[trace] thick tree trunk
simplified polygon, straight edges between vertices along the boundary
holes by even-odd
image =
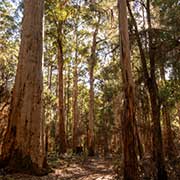
[[[64,80],[63,75],[64,63],[63,44],[63,26],[65,22],[65,20],[58,20],[57,22],[55,18],[55,22],[57,30],[57,42],[58,60],[58,100],[58,106],[59,104],[58,111],[58,125],[56,131],[56,148],[59,154],[63,154],[66,152],[67,146],[66,140],[65,121],[65,110],[64,103],[65,105],[64,96]],[[62,1],[64,2],[58,1],[59,9],[59,10],[63,10],[65,8],[67,1]]]
[[[153,124],[152,129],[153,138],[152,136],[153,148],[153,158],[155,162],[155,165],[157,170],[157,174],[155,174],[155,179],[161,180],[161,179],[165,180],[167,179],[167,175],[165,169],[164,158],[162,142],[162,138],[160,122],[160,105],[159,98],[157,92],[157,86],[155,82],[151,82],[149,86],[150,86],[149,93],[150,91],[151,108],[152,112],[152,120]]]
[[[128,24],[126,6],[126,0],[118,0],[119,20],[119,32],[120,36],[121,52],[122,74],[123,81],[124,85],[124,92],[125,96],[124,103],[124,110],[122,120],[122,135],[123,143],[124,165],[124,179],[127,180],[137,180],[138,178],[138,165],[136,152],[135,147],[136,147],[135,142],[136,142],[135,137],[136,136],[134,131],[135,119],[135,106],[134,87],[134,83],[132,77],[131,67],[130,62],[130,54],[129,41],[128,28]]]
[[[59,112],[58,117],[59,119],[58,124],[58,128],[56,132],[57,132],[56,137],[56,142],[57,150],[59,154],[62,154],[66,152],[66,142],[65,129],[65,125],[64,108],[64,101],[63,78],[63,68],[64,62],[63,55],[62,38],[62,26],[60,25],[59,31],[60,35],[58,41],[58,82],[59,102],[59,106],[58,108]]]
[[[42,174],[46,164],[45,152],[44,135],[44,124],[42,112],[42,53],[42,43],[43,11],[43,0],[24,0],[24,15],[22,27],[22,37],[19,56],[19,59],[16,77],[15,84],[13,91],[12,99],[9,117],[9,122],[3,145],[1,160],[0,166],[8,166],[11,170],[18,171],[24,171],[28,173]]]

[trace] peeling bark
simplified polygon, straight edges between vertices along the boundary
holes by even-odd
[[[134,84],[132,76],[130,61],[130,54],[129,41],[128,28],[128,24],[126,6],[126,0],[118,0],[119,20],[119,28],[121,53],[122,75],[124,87],[124,109],[122,119],[122,132],[124,163],[124,171],[123,169],[124,174],[123,175],[125,180],[137,180],[138,178],[138,165],[136,151],[135,149],[136,145],[136,138],[135,140],[136,135],[134,129],[135,124],[136,126],[135,119],[135,101],[134,88]]]

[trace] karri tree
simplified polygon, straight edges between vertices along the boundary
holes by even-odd
[[[140,34],[138,30],[138,26],[131,9],[129,2],[127,3],[128,7],[129,13],[131,17],[133,25],[135,29],[135,33],[139,50],[140,54],[140,58],[146,86],[148,90],[150,99],[151,109],[151,117],[153,125],[152,130],[152,149],[153,157],[157,171],[155,172],[154,173],[155,178],[160,179],[166,180],[167,178],[167,173],[165,169],[164,157],[163,150],[162,137],[160,119],[160,115],[161,104],[159,94],[159,90],[157,82],[156,73],[156,49],[154,41],[154,39],[152,31],[153,31],[151,13],[151,7],[150,9],[151,1],[147,0],[146,4],[147,22],[148,27],[147,31],[148,37],[148,47],[147,49],[148,53],[148,57],[146,57],[146,55],[141,39]],[[147,59],[149,58],[150,65],[148,69]]]
[[[21,41],[17,71],[12,97],[7,131],[3,142],[2,153],[0,160],[0,167],[8,166],[11,170],[18,171],[24,171],[29,173],[40,174],[44,173],[44,169],[46,165],[45,149],[44,142],[44,124],[42,112],[42,54],[43,50],[42,45],[43,38],[42,34],[43,28],[43,0],[24,0],[24,16],[22,26],[22,32]]]
[[[122,71],[122,75],[124,90],[124,110],[122,120],[122,127],[123,153],[124,168],[123,175],[125,180],[137,180],[138,178],[138,165],[135,147],[135,136],[134,132],[135,120],[135,99],[134,88],[134,84],[132,76],[130,60],[129,36],[128,33],[128,25],[126,0],[118,0],[119,20],[119,31],[120,41],[121,59]]]

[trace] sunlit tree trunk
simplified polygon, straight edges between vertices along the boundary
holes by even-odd
[[[90,156],[93,155],[94,155],[94,120],[95,116],[94,111],[94,68],[96,64],[96,48],[97,44],[96,40],[98,32],[99,26],[100,16],[99,19],[97,23],[95,31],[93,33],[93,40],[91,50],[91,55],[89,61],[89,72],[90,82],[89,99],[89,116],[88,133],[88,152]]]
[[[23,171],[29,173],[40,174],[44,173],[44,169],[46,165],[45,151],[44,136],[44,121],[42,113],[42,50],[42,38],[43,16],[43,0],[24,0],[24,16],[22,26],[21,46],[20,47],[19,58],[16,77],[13,92],[10,111],[9,117],[9,121],[8,126],[3,145],[1,160],[0,166],[8,166],[10,170],[19,171]]]
[[[138,165],[135,147],[136,147],[135,142],[136,142],[135,137],[136,136],[134,131],[135,119],[135,102],[134,87],[134,83],[132,77],[131,67],[130,62],[130,54],[129,41],[128,28],[128,24],[126,6],[126,0],[118,0],[119,20],[119,27],[120,41],[121,53],[122,75],[124,87],[124,110],[122,120],[122,137],[123,141],[124,169],[124,173],[123,175],[125,180],[137,180],[138,178]]]
[[[63,43],[63,26],[65,22],[65,19],[54,19],[57,31],[57,49],[58,67],[58,119],[56,133],[56,137],[55,139],[56,143],[56,147],[57,151],[59,154],[63,154],[66,152],[67,146],[66,141],[65,114],[65,110],[64,103],[65,105],[64,96],[64,78],[63,74],[64,66],[64,62]],[[59,11],[61,11],[65,8],[67,1],[57,1],[57,5],[59,6]]]

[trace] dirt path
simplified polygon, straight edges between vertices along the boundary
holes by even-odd
[[[56,169],[55,174],[58,178],[58,179],[67,180],[114,180],[113,172],[111,163],[109,162],[111,161],[107,161],[100,159],[88,159],[86,162],[82,163],[77,162],[77,161],[70,164],[69,167],[67,167],[63,169]]]
[[[5,177],[2,180],[51,180],[113,180],[115,179],[112,168],[112,164],[110,160],[106,160],[94,158],[91,158],[83,162],[81,159],[75,158],[74,159],[58,160],[52,164],[54,172],[50,174],[47,176],[41,177],[37,177],[28,175],[18,174],[9,175]],[[1,176],[0,179],[1,180]]]

